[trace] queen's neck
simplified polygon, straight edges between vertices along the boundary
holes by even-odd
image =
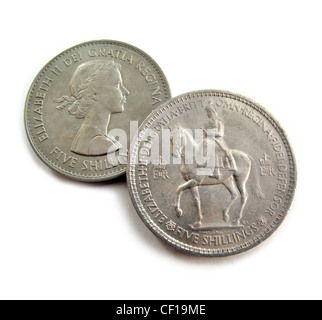
[[[87,114],[83,123],[83,125],[94,127],[98,128],[101,132],[107,133],[108,127],[110,121],[111,113],[105,109],[104,111],[102,107],[101,107],[99,103],[96,104],[90,108]]]

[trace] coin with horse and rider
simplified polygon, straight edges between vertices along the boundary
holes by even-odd
[[[294,195],[296,183],[296,167],[293,153],[285,133],[276,120],[262,107],[248,98],[225,91],[207,90],[188,93],[172,99],[158,107],[142,124],[136,139],[130,149],[128,171],[128,184],[132,200],[139,215],[152,232],[172,246],[182,251],[203,256],[226,256],[243,252],[257,245],[273,233],[284,219],[290,207]]]

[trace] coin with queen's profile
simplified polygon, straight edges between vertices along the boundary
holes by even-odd
[[[103,181],[117,177],[125,173],[126,169],[127,150],[131,140],[131,121],[139,125],[149,113],[170,98],[170,90],[166,79],[161,69],[151,57],[136,47],[120,42],[108,40],[87,42],[73,47],[63,52],[48,63],[39,73],[32,84],[27,97],[25,107],[25,126],[30,143],[41,160],[51,168],[64,175],[77,180],[86,181]],[[116,161],[109,161],[109,154]]]
[[[172,246],[187,253],[214,257],[231,255],[243,252],[259,244],[273,233],[284,219],[290,207],[294,195],[296,183],[296,168],[294,156],[287,138],[277,121],[262,107],[248,98],[228,92],[211,90],[188,93],[172,99],[159,107],[142,123],[137,137],[130,150],[128,172],[128,184],[132,200],[141,219],[153,233]]]

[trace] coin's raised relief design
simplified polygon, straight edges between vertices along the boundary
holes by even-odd
[[[154,164],[153,167],[153,174],[154,180],[161,180],[170,179],[168,172],[166,168],[166,164],[162,162],[162,157],[160,157],[158,163]]]
[[[224,121],[218,117],[215,105],[210,102],[206,109],[207,115],[209,119],[205,125],[205,133],[208,145],[211,149],[209,154],[215,154],[215,160],[213,169],[215,178],[220,179],[220,170],[227,170],[236,171],[236,164],[233,156],[226,143],[224,139]]]
[[[119,113],[124,111],[124,106],[129,92],[124,85],[121,74],[121,65],[116,63],[113,59],[107,60],[90,61],[83,64],[78,67],[72,77],[69,86],[71,96],[66,95],[53,101],[61,104],[55,108],[60,110],[69,105],[68,111],[71,115],[75,115],[77,119],[83,119],[83,123],[75,136],[70,150],[75,153],[82,155],[99,156],[115,152],[121,149],[122,145],[113,137],[108,135],[108,127],[112,113]]]
[[[33,81],[27,96],[25,106],[25,125],[27,136],[37,156],[49,167],[66,176],[77,180],[89,182],[105,181],[118,177],[126,172],[128,149],[142,121],[157,107],[169,99],[170,91],[168,83],[163,72],[153,59],[141,50],[128,44],[111,40],[99,40],[79,44],[62,52],[45,65]]]
[[[272,166],[272,159],[266,152],[263,157],[259,160],[260,166],[260,175],[263,176],[276,176],[276,174],[273,167]]]
[[[153,233],[177,249],[190,253],[207,256],[225,256],[243,252],[259,244],[273,233],[283,221],[289,210],[294,195],[296,183],[296,167],[294,156],[284,131],[269,113],[256,103],[245,97],[228,92],[212,90],[206,90],[187,93],[169,100],[152,112],[142,124],[129,152],[128,185],[134,205],[141,219]],[[156,179],[155,164],[159,164],[160,154],[169,179]]]
[[[181,173],[186,182],[178,187],[176,193],[176,198],[174,206],[177,216],[180,217],[184,214],[181,208],[181,199],[182,195],[185,190],[190,190],[198,213],[198,219],[194,224],[190,224],[190,228],[194,230],[215,229],[216,225],[203,224],[203,212],[200,197],[199,187],[204,186],[220,185],[223,184],[229,192],[231,196],[229,203],[223,212],[223,219],[225,223],[225,227],[236,227],[240,226],[244,208],[248,198],[248,194],[246,186],[247,180],[251,174],[253,177],[253,192],[258,199],[263,199],[263,192],[260,186],[258,175],[253,159],[244,152],[237,150],[230,150],[226,144],[223,138],[224,125],[222,120],[217,120],[217,114],[214,106],[209,105],[206,110],[211,121],[206,124],[207,128],[207,134],[202,141],[196,141],[189,130],[179,127],[172,130],[175,135],[179,134],[182,147],[177,149],[182,160]],[[191,144],[194,150],[202,150],[206,144],[211,150],[207,153],[214,154],[218,147],[226,156],[215,157],[216,161],[209,167],[214,174],[202,174],[202,170],[206,166],[198,164],[196,160],[191,164],[186,163],[185,154],[186,156],[185,148]],[[230,215],[230,211],[234,203],[240,196],[241,202],[239,212],[232,218]],[[196,151],[197,154],[203,151]],[[221,223],[220,228],[224,227]]]

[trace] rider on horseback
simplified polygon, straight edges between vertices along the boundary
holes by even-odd
[[[219,180],[220,176],[220,170],[227,170],[236,171],[236,164],[233,156],[231,152],[223,138],[224,136],[224,125],[223,120],[219,119],[214,105],[210,103],[206,108],[207,115],[209,120],[205,125],[205,137],[209,139],[214,141],[214,147],[217,145],[220,149],[215,158],[216,158],[214,166],[211,167],[214,173],[214,178]]]

